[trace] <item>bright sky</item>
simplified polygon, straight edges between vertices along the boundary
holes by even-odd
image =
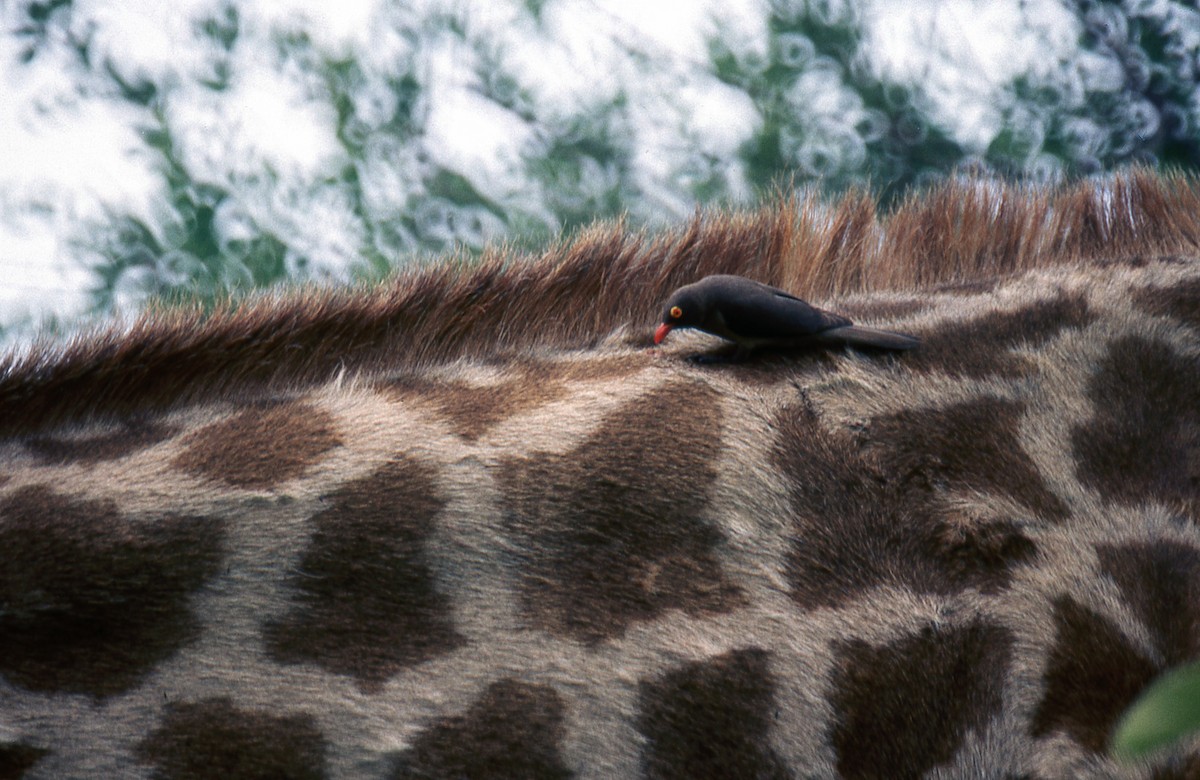
[[[518,10],[523,3],[492,0],[428,0],[404,3],[345,0],[333,6],[324,0],[241,0],[238,44],[229,56],[195,32],[196,22],[218,11],[226,0],[75,0],[71,30],[91,37],[92,63],[104,63],[131,84],[149,79],[161,87],[164,114],[191,175],[237,191],[238,202],[216,215],[226,237],[236,237],[240,225],[255,223],[287,238],[289,249],[309,259],[312,272],[337,277],[354,261],[361,232],[348,203],[320,187],[347,162],[334,134],[336,117],[310,71],[282,58],[274,41],[303,32],[328,59],[351,57],[363,63],[368,82],[355,91],[356,111],[367,125],[390,115],[396,97],[384,81],[408,60],[413,43],[397,30],[443,7],[467,19],[468,33],[500,42],[508,66],[536,93],[537,103],[565,116],[621,92],[635,109],[636,171],[651,208],[671,219],[693,208],[667,181],[671,172],[700,154],[727,160],[761,121],[745,95],[715,80],[706,71],[708,39],[716,37],[735,52],[761,56],[766,52],[764,0],[561,0],[545,3],[541,28]],[[64,40],[42,46],[34,61],[22,62],[22,1],[0,5],[0,245],[0,324],[73,315],[87,308],[87,291],[98,284],[90,269],[99,260],[87,251],[88,223],[127,213],[170,231],[162,178],[139,135],[150,115],[113,97],[102,67],[85,72]],[[991,139],[1003,109],[1000,91],[1017,73],[1034,71],[1076,48],[1076,21],[1055,2],[1032,0],[924,2],[820,0],[824,14],[860,16],[866,33],[865,55],[875,71],[912,86],[915,96],[963,145],[982,151]],[[369,207],[383,211],[401,201],[423,167],[434,163],[464,173],[484,195],[537,212],[539,197],[517,173],[524,153],[539,144],[538,134],[518,115],[480,97],[475,52],[449,35],[423,50],[418,75],[426,86],[424,154],[385,143],[368,144],[362,176]],[[823,87],[819,70],[796,93],[804,111],[842,123],[856,109]],[[226,57],[231,87],[217,100],[202,84]],[[280,182],[267,188],[259,175],[269,168]],[[785,13],[789,0],[770,0]],[[497,227],[483,221],[484,237]]]

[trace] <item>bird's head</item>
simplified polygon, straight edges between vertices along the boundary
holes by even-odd
[[[693,288],[694,284],[676,290],[667,301],[662,311],[661,322],[654,335],[654,344],[660,344],[669,332],[675,328],[701,327],[707,315],[707,307],[701,295]]]

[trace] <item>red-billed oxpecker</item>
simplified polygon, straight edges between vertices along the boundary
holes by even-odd
[[[712,275],[676,290],[664,306],[661,323],[654,334],[654,343],[659,345],[673,328],[695,328],[736,343],[736,351],[724,360],[739,361],[758,348],[852,347],[871,350],[911,350],[919,345],[919,339],[908,335],[854,325],[848,318],[819,309],[784,291],[746,278],[729,275]],[[713,356],[700,356],[703,361],[722,360]]]

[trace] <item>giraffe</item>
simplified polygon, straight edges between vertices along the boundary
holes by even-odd
[[[284,290],[207,312],[159,309],[62,344],[39,342],[6,357],[0,383],[0,777],[148,777],[1011,778],[1200,776],[1200,739],[1127,765],[1108,755],[1117,718],[1156,674],[1200,655],[1200,194],[1193,180],[1134,171],[1103,181],[1037,189],[977,179],[952,179],[882,215],[863,192],[829,203],[801,197],[743,214],[717,213],[653,235],[602,224],[528,259],[500,249],[474,262],[451,258],[370,288]],[[864,323],[921,336],[920,349],[899,355],[837,350],[777,352],[737,364],[702,365],[687,359],[714,342],[696,331],[651,348],[658,307],[673,288],[711,273],[737,273],[788,289]]]

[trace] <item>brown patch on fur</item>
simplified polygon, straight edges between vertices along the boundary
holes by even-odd
[[[433,468],[408,458],[390,462],[369,476],[349,483],[328,497],[332,506],[313,517],[315,532],[292,583],[298,592],[298,608],[282,621],[267,625],[264,634],[269,655],[282,663],[313,663],[333,673],[352,676],[363,691],[377,692],[388,679],[401,670],[452,651],[464,642],[451,623],[449,600],[436,589],[425,551],[436,517],[446,503],[436,492]]]
[[[290,401],[251,406],[230,418],[203,428],[187,436],[182,443],[186,448],[174,461],[174,466],[195,475],[243,488],[268,488],[302,475],[310,467],[316,464],[325,453],[341,444],[333,418],[327,411],[302,402]]]
[[[191,703],[170,703],[160,727],[138,744],[137,755],[142,762],[156,765],[155,776],[183,780],[217,778],[242,779],[281,778],[315,780],[326,777],[325,741],[312,716],[307,714],[283,716],[235,707],[229,699],[222,697]]]
[[[1024,534],[1021,524],[1010,520],[989,520],[947,513],[945,517],[932,526],[926,554],[941,565],[951,581],[973,584],[984,593],[992,594],[1000,592],[1008,586],[1013,567],[1032,561],[1038,551],[1035,543]]]
[[[836,607],[864,596],[869,589],[889,583],[923,593],[951,594],[972,587],[991,593],[1007,587],[1012,569],[1034,555],[1037,547],[1021,533],[1019,525],[1010,521],[975,520],[946,512],[943,491],[963,485],[937,476],[937,470],[920,480],[869,452],[860,450],[848,435],[824,429],[809,409],[796,406],[783,412],[775,425],[780,432],[773,459],[789,483],[796,531],[786,571],[795,601],[805,608]]]
[[[843,778],[916,778],[953,759],[968,731],[981,735],[1002,707],[1004,685],[1012,656],[1013,637],[1006,628],[977,620],[968,626],[945,628],[930,624],[920,632],[876,648],[860,640],[839,643],[830,696],[835,716],[830,740],[837,753],[837,768]]]
[[[1087,749],[1097,753],[1107,750],[1112,730],[1121,715],[1159,671],[1158,667],[1136,650],[1114,625],[1105,618],[1064,595],[1054,601],[1056,640],[1050,654],[1044,675],[1045,692],[1033,715],[1031,733],[1036,739],[1062,731]]]
[[[0,780],[19,780],[37,761],[51,751],[22,744],[0,746]]]
[[[979,295],[993,292],[1000,284],[1002,280],[999,276],[989,279],[985,279],[967,282],[959,282],[934,285],[931,289],[933,293],[967,296]]]
[[[565,706],[556,691],[548,686],[523,683],[513,679],[503,679],[490,685],[480,698],[463,715],[443,718],[416,736],[412,747],[401,754],[391,777],[397,780],[412,778],[568,778],[572,776],[560,756],[560,744],[564,734]]]
[[[169,439],[178,433],[178,429],[172,426],[141,421],[132,421],[124,424],[121,430],[89,437],[75,438],[38,437],[25,442],[26,448],[46,465],[63,465],[75,463],[87,466],[106,461],[116,460]]]
[[[1033,369],[1029,361],[1009,351],[1018,346],[1038,347],[1055,337],[1065,328],[1080,328],[1095,320],[1082,295],[1060,295],[1054,298],[1039,301],[1012,312],[992,312],[967,321],[951,321],[917,334],[923,339],[920,348],[905,356],[902,365],[920,372],[939,372],[958,377],[984,378],[991,376],[1014,378],[1026,375]]]
[[[407,375],[388,380],[380,387],[401,401],[429,404],[452,424],[456,433],[469,441],[477,440],[495,425],[511,417],[565,397],[569,389],[566,383],[578,381],[596,381],[626,377],[648,366],[648,358],[641,355],[624,355],[596,360],[553,362],[519,360],[512,364],[510,375],[500,381],[480,386],[474,386],[459,382],[441,382],[416,375]]]
[[[429,404],[452,425],[455,433],[469,441],[476,440],[495,425],[513,415],[532,409],[563,397],[566,388],[560,384],[549,384],[531,381],[523,377],[480,386],[473,386],[457,382],[441,382],[417,376],[406,376],[387,381],[384,388],[402,402]]]
[[[1101,571],[1117,583],[1130,607],[1154,637],[1155,645],[1168,666],[1184,663],[1200,656],[1200,550],[1178,542],[1162,540],[1146,543],[1097,545]]]
[[[1200,328],[1200,279],[1187,279],[1169,286],[1148,286],[1134,292],[1133,297],[1134,303],[1143,310],[1154,315],[1174,318],[1184,322],[1193,327]]]
[[[875,445],[884,472],[903,480],[923,484],[927,490],[976,491],[998,493],[1019,501],[1040,519],[1054,521],[1064,520],[1070,513],[1063,501],[1051,492],[1020,445],[1017,432],[1024,409],[1020,403],[989,397],[984,397],[939,409],[929,408],[907,410],[872,420],[867,438]]]
[[[543,629],[592,644],[622,634],[631,622],[651,619],[668,609],[684,609],[689,615],[728,611],[744,598],[739,588],[726,583],[713,550],[725,541],[718,528],[703,518],[709,489],[717,476],[714,468],[721,442],[721,413],[716,392],[704,384],[676,381],[653,391],[607,417],[591,437],[565,455],[543,454],[530,458],[507,458],[501,462],[499,482],[504,491],[508,528],[520,540],[514,547],[524,552],[522,594],[525,611]]]
[[[912,298],[903,300],[887,299],[861,299],[850,301],[839,301],[830,306],[830,311],[850,317],[856,324],[870,325],[875,321],[903,318],[931,309],[932,300]]]
[[[766,346],[754,349],[749,358],[741,362],[724,360],[733,356],[736,351],[735,345],[729,344],[710,351],[703,351],[695,354],[719,358],[716,362],[696,364],[691,359],[692,355],[663,359],[673,359],[700,376],[725,375],[746,386],[761,388],[771,388],[784,383],[794,383],[799,377],[816,376],[827,378],[839,370],[839,355],[842,351],[819,346],[791,348],[781,348]],[[886,363],[896,360],[896,356],[882,351],[873,352],[858,352],[859,358]]]
[[[211,314],[183,309],[149,311],[134,324],[79,338],[62,347],[44,343],[0,361],[0,435],[35,432],[72,420],[153,412],[212,397],[263,397],[328,381],[344,369],[352,374],[415,370],[453,360],[551,348],[593,348],[618,327],[652,323],[670,291],[712,273],[734,273],[779,286],[812,301],[864,291],[918,289],[988,280],[1038,267],[1104,261],[1130,256],[1195,255],[1200,251],[1200,195],[1192,178],[1133,170],[1101,183],[1089,181],[1041,191],[994,181],[949,180],[880,218],[869,195],[855,191],[830,207],[815,199],[791,200],[748,214],[699,215],[685,226],[653,236],[627,233],[623,224],[597,225],[533,258],[495,249],[474,263],[454,262],[412,269],[372,289],[309,289],[255,297]]]
[[[1093,405],[1093,419],[1074,428],[1071,437],[1078,478],[1108,501],[1135,504],[1149,500],[1185,506],[1194,520],[1200,521],[1200,391],[1200,366],[1194,358],[1181,355],[1164,343],[1131,336],[1112,341],[1107,355],[1088,383],[1087,394]]]
[[[524,376],[532,380],[544,382],[594,382],[628,378],[653,364],[653,359],[649,350],[634,353],[579,360],[554,361],[529,360],[517,362],[516,369]]]
[[[221,522],[210,518],[167,515],[132,520],[121,515],[112,501],[77,500],[58,495],[45,485],[20,488],[0,501],[0,673],[13,683],[33,691],[87,693],[97,698],[122,693],[196,636],[199,627],[187,604],[191,595],[218,572],[223,536]]]
[[[639,683],[639,712],[637,727],[647,740],[643,749],[643,770],[647,778],[679,778],[683,780],[706,778],[790,778],[790,772],[770,744],[771,714],[776,707],[767,651],[755,648],[732,651],[669,671],[658,679]]]

